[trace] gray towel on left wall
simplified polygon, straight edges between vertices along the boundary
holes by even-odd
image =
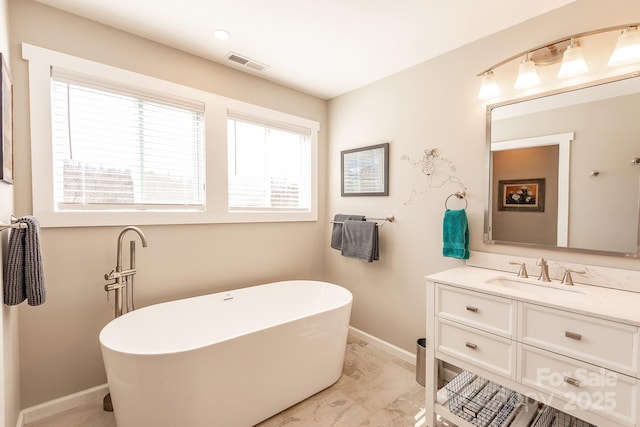
[[[26,299],[31,306],[42,305],[46,300],[46,292],[40,243],[40,225],[38,219],[32,216],[25,216],[18,219],[18,223],[26,224],[28,228],[21,228],[11,229],[8,247],[7,263],[4,275],[4,304],[9,305],[17,305]]]

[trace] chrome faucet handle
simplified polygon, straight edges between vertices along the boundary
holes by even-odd
[[[540,266],[540,276],[539,274],[538,280],[540,280],[544,282],[549,282],[551,281],[548,274],[548,266],[546,260],[543,258],[539,258],[536,263],[537,266]]]
[[[510,261],[509,264],[514,265],[518,265],[520,266],[518,271],[517,276],[523,278],[527,278],[529,277],[526,269],[526,265],[525,262]]]
[[[586,274],[586,271],[582,270],[582,271],[573,270],[569,268],[564,268],[565,272],[562,279],[561,284],[566,284],[564,285],[572,286],[574,285],[573,278],[572,279],[571,273],[582,274]]]

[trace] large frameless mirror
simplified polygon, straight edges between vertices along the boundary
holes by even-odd
[[[487,106],[487,140],[489,188],[485,219],[485,243],[529,245],[594,252],[611,255],[639,257],[640,225],[640,77],[626,77],[621,79],[515,102]]]

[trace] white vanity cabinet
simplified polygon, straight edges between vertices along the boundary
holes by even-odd
[[[489,284],[490,270],[465,267],[427,277],[426,408],[428,427],[435,427],[437,415],[459,426],[469,427],[475,425],[448,411],[448,406],[437,403],[438,387],[442,386],[443,362],[477,375],[599,427],[640,426],[639,407],[639,337],[640,314],[629,316],[628,310],[635,306],[640,313],[640,294],[596,287],[586,287],[585,294],[548,292],[542,287],[538,293],[498,288]],[[620,307],[611,306],[618,301],[626,301]]]

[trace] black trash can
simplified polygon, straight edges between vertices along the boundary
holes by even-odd
[[[426,373],[425,369],[426,357],[426,338],[421,338],[417,340],[416,363],[416,380],[420,385],[425,386]]]

